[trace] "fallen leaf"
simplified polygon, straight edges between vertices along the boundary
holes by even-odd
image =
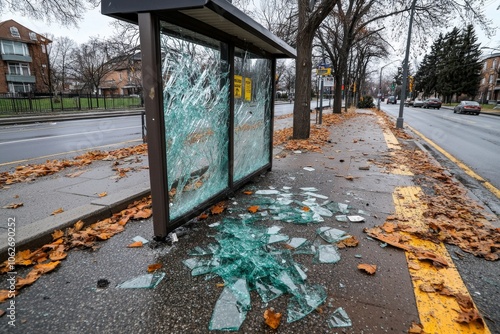
[[[249,212],[252,213],[256,213],[258,211],[259,207],[260,206],[255,205],[254,206],[250,206],[248,209]]]
[[[360,270],[363,270],[369,274],[372,275],[376,273],[377,266],[376,265],[368,264],[358,264],[357,268]]]
[[[0,310],[0,317],[1,317],[7,313],[3,310]]]
[[[138,248],[143,247],[143,245],[142,241],[137,241],[135,242],[134,242],[128,245],[127,247],[130,248]]]
[[[23,206],[24,204],[21,202],[17,203],[11,203],[5,206],[2,207],[5,209],[16,209]]]
[[[272,309],[266,309],[266,311],[264,313],[264,318],[267,325],[273,329],[277,329],[279,327],[282,315],[281,313],[274,312],[274,310]]]
[[[206,213],[203,213],[199,215],[198,218],[200,220],[204,220],[208,218],[210,216]]]
[[[80,231],[84,225],[84,222],[80,220],[79,221],[75,223],[73,228],[74,228],[75,231]]]
[[[65,259],[67,256],[68,255],[65,250],[65,246],[63,245],[59,245],[58,247],[49,253],[49,259],[52,261],[56,261]]]
[[[53,240],[56,240],[64,236],[64,232],[60,230],[55,230],[52,234]]]
[[[146,219],[150,218],[152,214],[152,210],[147,208],[137,212],[133,217],[135,219]]]
[[[31,285],[32,284],[41,277],[42,274],[33,268],[26,276],[25,278],[18,276],[16,280],[16,286],[15,284],[16,289],[20,289],[27,285]]]
[[[38,264],[34,266],[34,269],[38,271],[39,273],[44,274],[49,272],[55,269],[60,263],[60,261],[53,261],[55,262],[51,262],[44,264]]]
[[[213,206],[210,210],[213,215],[221,214],[225,209],[224,203],[222,202],[219,203]]]
[[[75,173],[66,174],[66,177],[73,178],[77,177],[81,175],[87,171],[83,170],[82,171],[74,172]]]
[[[254,194],[253,193],[252,191],[243,191],[243,194],[250,195]]]
[[[359,243],[359,240],[354,236],[350,236],[352,237],[343,240],[337,243],[337,247],[339,248],[352,247],[357,247]]]
[[[309,212],[310,210],[311,209],[307,206],[303,206],[305,207],[302,207],[302,211]]]
[[[18,294],[18,291],[16,290],[13,291],[9,290],[0,290],[0,303],[2,303],[9,299]]]
[[[147,269],[149,273],[153,272],[161,268],[162,268],[162,264],[160,263],[156,263],[154,264],[148,265],[148,269]]]
[[[423,326],[414,322],[412,322],[412,324],[408,332],[410,334],[422,334],[423,332]]]
[[[99,197],[101,198],[107,196],[107,192],[101,192],[103,193],[99,193],[98,196]]]
[[[60,208],[56,210],[51,213],[51,215],[54,215],[59,214],[63,212],[64,212],[63,208]]]

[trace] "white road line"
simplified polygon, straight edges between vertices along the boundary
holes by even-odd
[[[12,141],[5,142],[1,142],[0,145],[4,145],[17,143],[34,141],[38,141],[42,140],[59,138],[75,136],[82,136],[94,133],[98,133],[116,131],[130,129],[137,128],[141,128],[140,124],[135,126],[127,127],[111,129],[106,129],[94,131],[87,131],[85,132],[72,134],[58,135],[43,137],[25,139]]]

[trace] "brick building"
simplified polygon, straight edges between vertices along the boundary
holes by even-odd
[[[114,66],[114,70],[109,73],[104,77],[99,86],[99,93],[106,96],[115,95],[123,95],[127,96],[131,95],[140,94],[142,90],[141,55],[141,53],[136,53],[136,54],[129,56],[118,57]]]
[[[488,55],[483,59],[482,77],[480,86],[479,99],[481,102],[494,104],[500,101],[500,53],[492,53]]]
[[[43,36],[12,20],[0,22],[0,94],[11,93],[49,93],[49,57],[47,51],[47,45],[52,42]]]

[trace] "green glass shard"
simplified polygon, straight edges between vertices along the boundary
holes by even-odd
[[[295,249],[299,247],[307,241],[307,239],[303,238],[293,238],[286,244]]]
[[[311,210],[316,213],[322,216],[327,217],[332,217],[333,215],[333,213],[329,210],[320,206],[310,206]]]
[[[314,187],[304,187],[299,189],[303,190],[301,191],[308,192],[313,192],[318,191],[318,189]]]
[[[268,242],[266,243],[270,244],[279,242],[288,241],[289,239],[290,238],[286,235],[279,234],[269,235]]]
[[[296,254],[305,254],[312,255],[316,254],[316,247],[309,241],[307,241],[295,249],[293,253]]]
[[[327,321],[329,328],[350,327],[352,326],[352,322],[345,310],[341,307],[338,307],[333,313],[327,320]]]
[[[200,246],[196,246],[195,248],[190,251],[189,250],[189,255],[194,256],[212,255],[213,254],[219,249],[219,245],[214,243],[210,243],[204,248]]]
[[[117,288],[128,289],[138,289],[142,288],[149,289],[153,289],[162,281],[166,274],[162,272],[157,272],[152,274],[147,274],[139,276],[124,282],[118,285]]]
[[[296,283],[292,276],[286,271],[281,271],[277,277],[276,276],[276,281],[286,288],[286,290],[290,293],[294,295],[299,293],[299,287]]]
[[[315,258],[315,262],[320,263],[336,263],[341,260],[340,259],[340,255],[338,252],[336,247],[332,245],[320,245],[317,249],[316,257]]]
[[[326,241],[330,243],[335,243],[348,238],[351,237],[344,231],[333,228],[327,227],[322,227],[317,229],[317,234]]]
[[[304,195],[313,197],[321,199],[328,199],[328,197],[323,195],[312,192],[305,192],[301,194]]]
[[[295,262],[294,267],[299,276],[302,281],[305,281],[307,279],[307,275],[306,273],[307,269],[301,265]]]
[[[334,217],[336,218],[335,219],[340,222],[347,222],[348,220],[347,215],[338,215]]]
[[[237,331],[245,320],[247,312],[246,305],[242,304],[240,296],[230,287],[226,286],[223,290],[217,301],[213,311],[209,326],[209,330],[216,330]]]
[[[349,212],[350,207],[347,204],[334,202],[331,202],[327,204],[324,206],[335,214],[348,214]]]
[[[327,296],[326,291],[323,286],[317,285],[308,286],[306,285],[302,285],[300,291],[300,293],[293,296],[290,300],[288,304],[287,311],[288,314],[287,321],[289,323],[302,319],[310,313],[317,308],[325,301]]]
[[[263,302],[266,303],[280,296],[285,292],[281,290],[273,285],[269,277],[262,277],[264,278],[257,279],[255,283],[255,287]]]
[[[276,234],[284,227],[278,226],[271,226],[273,227],[269,227],[266,232],[268,234]]]
[[[280,194],[280,191],[275,189],[269,189],[265,190],[258,190],[254,193],[257,195],[276,195]]]

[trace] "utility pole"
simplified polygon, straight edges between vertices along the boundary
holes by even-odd
[[[411,39],[412,26],[415,8],[416,0],[412,1],[410,16],[410,19],[408,31],[406,50],[405,56],[403,64],[403,80],[401,90],[401,99],[399,111],[399,115],[396,122],[396,128],[403,128],[404,119],[403,118],[404,101],[406,100],[406,90],[408,71],[408,64],[410,47]]]

